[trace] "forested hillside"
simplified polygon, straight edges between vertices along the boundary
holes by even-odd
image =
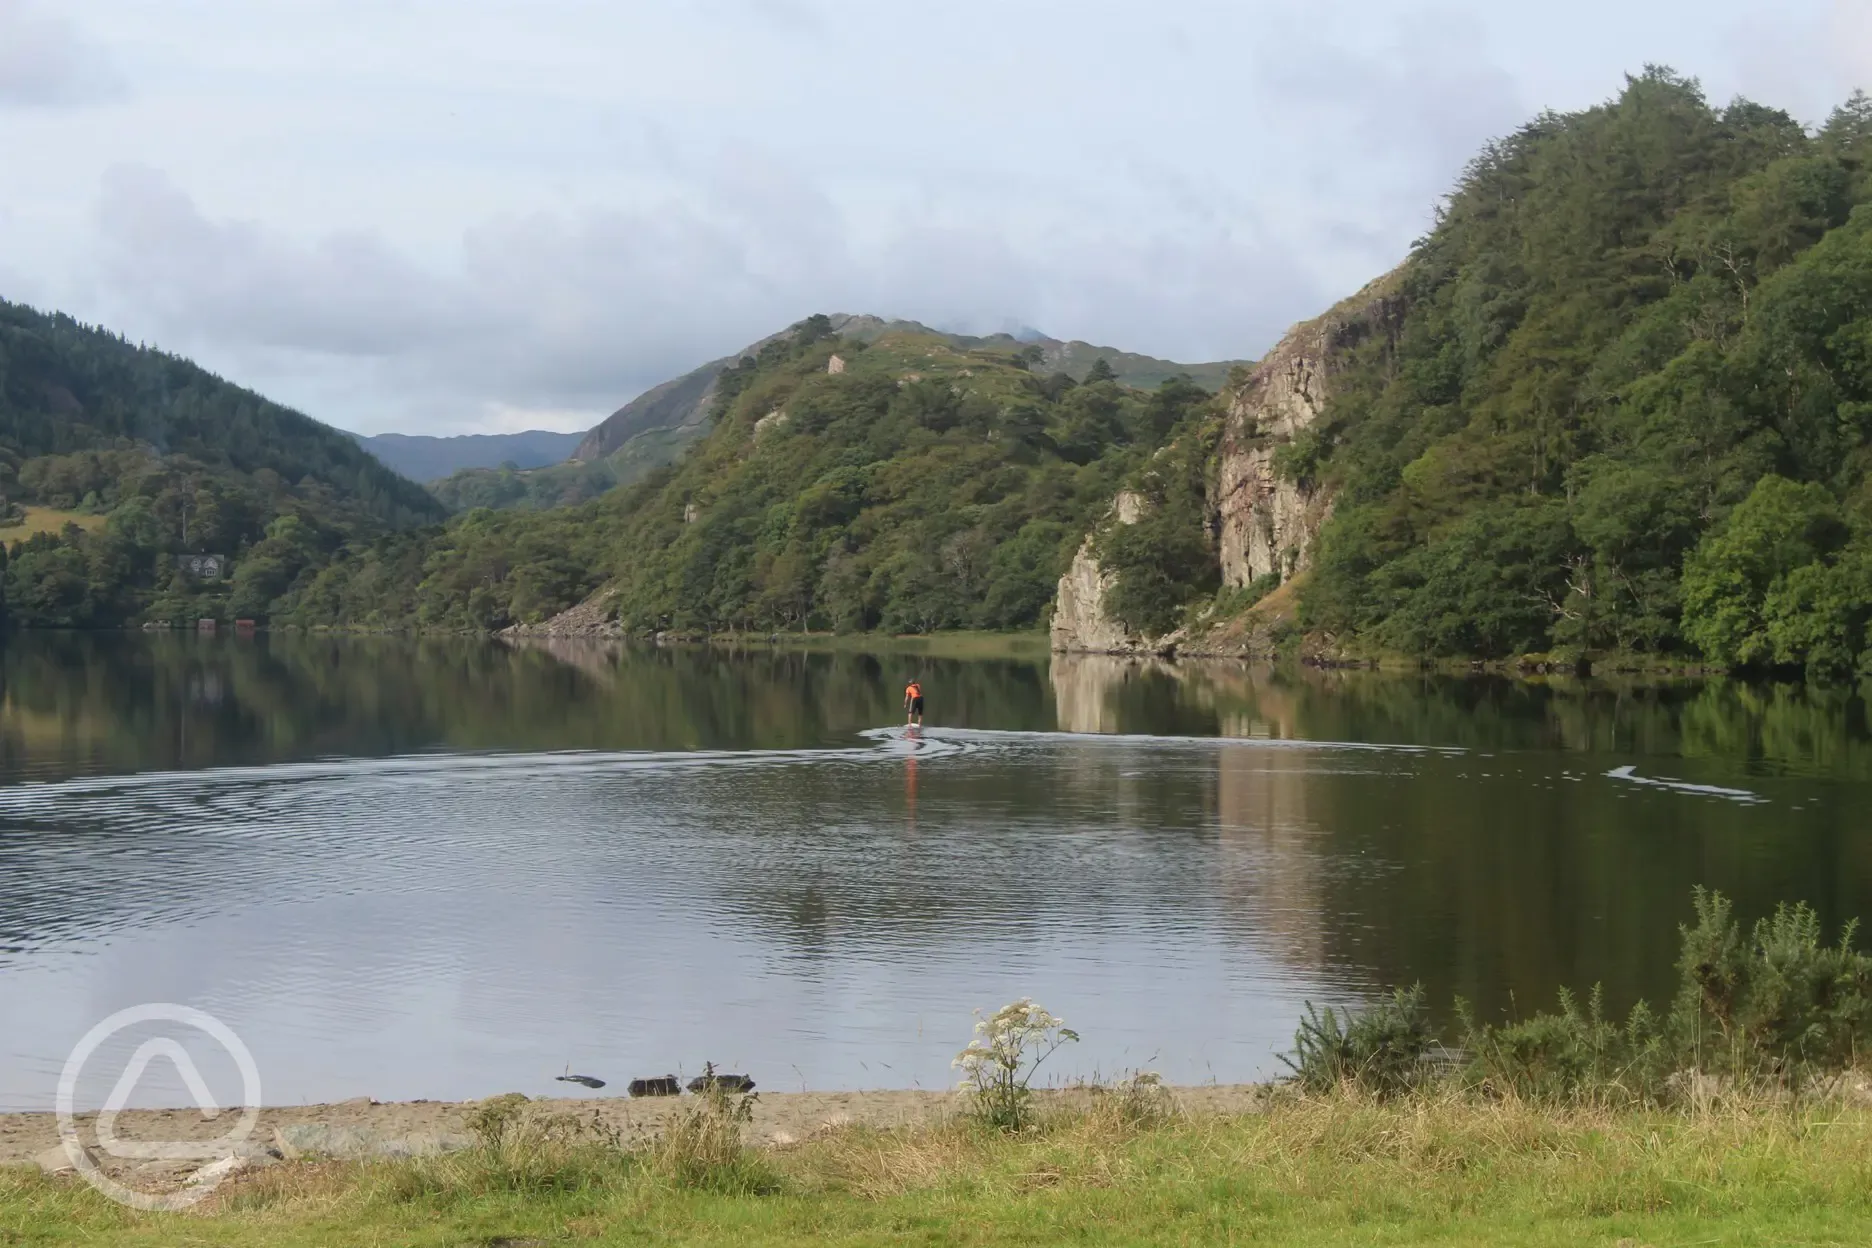
[[[349,540],[439,518],[443,510],[431,496],[366,454],[350,437],[238,388],[187,362],[63,318],[0,301],[0,548],[6,549],[5,604],[13,623],[40,626],[114,626],[142,619],[249,613],[282,591],[302,563],[322,557]],[[211,554],[233,560],[234,580],[201,580],[179,568],[178,555]]]
[[[530,468],[508,463],[494,468],[463,469],[430,484],[429,489],[451,512],[464,512],[480,508],[517,508],[534,510],[577,505],[597,497],[621,484],[618,467],[609,459],[587,462],[575,460]]]
[[[647,495],[624,532],[629,558],[618,565],[618,617],[628,628],[763,627],[926,632],[944,628],[1023,628],[1038,625],[1082,527],[1105,506],[1114,483],[1211,399],[1207,390],[1175,379],[1150,393],[1121,386],[1109,367],[1094,366],[1082,385],[1059,373],[1046,380],[1028,371],[1038,352],[954,346],[942,338],[913,330],[887,334],[868,344],[845,339],[816,341],[811,325],[763,361],[743,362],[719,383],[727,404],[715,436]],[[836,354],[845,371],[827,373]]]
[[[607,610],[631,630],[1028,628],[1040,624],[1065,560],[1120,480],[1213,401],[1206,389],[1178,379],[1147,393],[1118,384],[1108,367],[1093,366],[1085,383],[1030,371],[1036,355],[1018,346],[960,348],[944,337],[909,328],[866,340],[841,337],[824,316],[812,318],[724,370],[716,383],[709,435],[678,464],[582,506],[545,511],[472,511],[439,533],[403,534],[354,548],[274,605],[275,619],[300,623],[486,628],[541,621],[603,588]]]
[[[81,625],[234,613],[286,625],[487,629],[543,621],[581,601],[630,630],[1027,628],[1038,625],[1074,552],[1127,486],[1140,523],[1103,526],[1091,547],[1112,577],[1105,604],[1129,629],[1153,634],[1238,610],[1296,566],[1299,622],[1327,652],[1422,656],[1635,655],[1839,676],[1872,668],[1872,101],[1857,95],[1814,132],[1779,111],[1743,101],[1712,108],[1693,81],[1650,69],[1603,107],[1540,117],[1479,155],[1382,295],[1384,314],[1329,348],[1330,385],[1303,421],[1243,430],[1244,371],[1219,401],[1185,377],[1131,387],[1113,370],[1161,364],[1100,349],[1081,380],[1054,368],[1078,345],[958,338],[906,323],[815,317],[690,381],[677,408],[688,450],[613,490],[623,447],[594,463],[457,480],[452,502],[472,509],[441,526],[439,504],[336,433],[167,357],[26,309],[0,305],[0,484],[8,511],[35,509],[11,547],[5,586],[16,621]],[[1287,518],[1322,524],[1277,572],[1221,566],[1218,480],[1249,454],[1311,508]],[[233,583],[204,587],[177,570],[176,555],[230,555]]]
[[[1654,68],[1601,108],[1542,116],[1477,157],[1395,283],[1402,314],[1342,359],[1322,418],[1275,452],[1275,472],[1331,496],[1335,508],[1299,593],[1302,625],[1339,650],[1492,657],[1557,650],[1675,655],[1732,667],[1786,665],[1832,674],[1872,670],[1872,487],[1872,102],[1858,95],[1813,134],[1785,113],[1743,101],[1711,108],[1695,83]],[[1192,574],[1181,585],[1188,601],[1206,589]]]
[[[431,484],[431,490],[454,512],[481,507],[539,509],[577,505],[616,487],[642,481],[656,469],[674,463],[707,434],[718,411],[717,386],[724,372],[741,359],[755,355],[782,334],[768,337],[731,356],[708,363],[639,395],[588,433],[567,462],[533,466],[522,463],[466,469]],[[1017,358],[1028,371],[1082,381],[1097,367],[1127,388],[1155,390],[1166,381],[1185,377],[1211,392],[1221,388],[1235,362],[1216,362],[1186,365],[1077,341],[1065,342],[1042,335],[974,337],[935,330],[912,321],[842,314],[826,318],[833,332],[859,350],[884,338],[914,338],[965,354],[979,353],[1004,363]]]

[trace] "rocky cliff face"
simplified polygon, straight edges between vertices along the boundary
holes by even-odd
[[[1052,649],[1056,652],[1096,654],[1126,654],[1143,649],[1143,640],[1132,636],[1106,614],[1103,600],[1113,585],[1114,575],[1103,571],[1092,551],[1092,539],[1088,537],[1059,583],[1054,613],[1050,626]]]
[[[1059,583],[1050,632],[1053,651],[1098,654],[1137,654],[1152,650],[1150,640],[1127,633],[1121,624],[1108,616],[1104,603],[1113,585],[1114,575],[1103,570],[1093,552],[1093,537],[1088,535]],[[1120,523],[1133,524],[1140,517],[1143,499],[1131,491],[1123,491],[1114,499],[1113,516]]]
[[[1310,428],[1322,415],[1346,355],[1373,335],[1393,333],[1403,311],[1396,272],[1374,282],[1318,319],[1296,326],[1227,398],[1228,406],[1213,499],[1221,575],[1225,586],[1242,587],[1275,572],[1287,579],[1309,566],[1319,532],[1331,515],[1332,499],[1327,491],[1279,478],[1272,467],[1276,451]],[[1088,538],[1060,583],[1052,627],[1054,650],[1100,653],[1133,653],[1171,649],[1198,654],[1210,649],[1204,637],[1138,638],[1105,616],[1102,603],[1112,581],[1099,567]]]
[[[1246,384],[1231,395],[1220,455],[1216,499],[1221,570],[1225,586],[1242,587],[1273,573],[1288,578],[1308,567],[1319,531],[1330,517],[1333,501],[1325,491],[1277,477],[1273,465],[1276,450],[1302,434],[1319,419],[1333,391],[1334,378],[1345,355],[1371,335],[1391,331],[1402,312],[1394,275],[1387,275],[1317,319],[1295,327],[1252,372]]]

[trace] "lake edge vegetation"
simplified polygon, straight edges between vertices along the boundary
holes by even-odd
[[[1872,1226],[1872,1110],[1858,1075],[1859,1039],[1872,1006],[1872,958],[1854,949],[1852,924],[1830,944],[1805,906],[1784,906],[1745,932],[1720,896],[1698,891],[1679,960],[1684,992],[1668,1015],[1637,1008],[1621,1028],[1562,995],[1560,1011],[1498,1026],[1465,1019],[1467,1054],[1441,1052],[1417,994],[1408,991],[1346,1016],[1310,1009],[1296,1037],[1292,1080],[1269,1088],[1256,1112],[1234,1116],[1186,1114],[1152,1077],[1036,1097],[1026,1089],[1042,1061],[1075,1034],[1030,1000],[986,1017],[956,1063],[965,1073],[957,1115],[943,1126],[896,1130],[830,1125],[811,1138],[761,1150],[744,1142],[753,1096],[712,1087],[653,1138],[629,1141],[563,1110],[531,1112],[524,1096],[492,1097],[468,1119],[479,1144],[463,1153],[382,1163],[285,1165],[256,1171],[218,1191],[202,1213],[132,1214],[73,1181],[0,1170],[0,1233],[23,1245],[75,1243],[106,1235],[119,1244],[318,1243],[364,1230],[414,1244],[566,1238],[626,1243],[647,1233],[691,1242],[836,1243],[911,1232],[1005,1244],[1070,1234],[1087,1242],[1170,1242],[1249,1235],[1305,1245],[1376,1233],[1423,1242],[1559,1243],[1717,1231],[1756,1239],[1807,1235],[1848,1243]]]

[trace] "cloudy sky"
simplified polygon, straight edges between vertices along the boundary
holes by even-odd
[[[587,427],[637,392],[815,311],[866,311],[985,331],[1022,325],[1183,360],[1253,357],[1298,320],[1396,263],[1474,148],[1540,109],[1597,103],[1649,60],[1698,76],[1719,102],[1740,92],[1816,121],[1872,74],[1872,0],[1586,0],[1419,5],[1400,0],[545,0],[0,0],[0,297],[63,309],[181,353],[334,424],[362,431],[455,432]]]

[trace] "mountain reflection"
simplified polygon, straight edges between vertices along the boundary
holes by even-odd
[[[821,979],[868,966],[884,976],[1048,966],[1144,975],[1157,958],[1203,965],[1181,999],[1261,990],[1271,978],[1341,995],[1422,981],[1442,1008],[1460,994],[1489,1014],[1548,1006],[1557,987],[1604,983],[1614,1006],[1665,994],[1691,887],[1719,886],[1750,916],[1793,898],[1813,902],[1829,924],[1872,913],[1872,837],[1863,824],[1872,764],[1864,701],[1856,691],[1727,682],[1520,681],[1070,656],[965,660],[849,651],[664,649],[595,642],[26,634],[7,640],[0,672],[0,961],[22,966],[44,951],[174,930],[232,910],[260,914],[355,896],[399,896],[412,923],[455,924],[460,907],[537,885],[557,926],[580,950],[654,949],[676,975],[700,941],[727,941],[750,963]],[[1755,806],[1624,784],[1607,773],[1623,768],[1759,793]],[[931,727],[919,744],[892,737],[909,676],[929,691]],[[507,951],[492,945],[465,956],[498,983]],[[374,932],[331,935],[333,965]],[[599,974],[596,954],[567,955],[566,975]],[[680,763],[701,750],[734,753],[710,769]]]
[[[1783,900],[1809,900],[1831,926],[1872,912],[1872,836],[1862,818],[1872,759],[1864,700],[1857,691],[1719,681],[1637,682],[1400,676],[1368,671],[1280,670],[1237,664],[1059,657],[1052,668],[1061,728],[1102,733],[1196,732],[1237,739],[1447,746],[1464,751],[1396,776],[1349,776],[1343,759],[1324,769],[1316,752],[1225,748],[1217,755],[1214,812],[1237,930],[1280,937],[1268,946],[1306,969],[1347,975],[1374,988],[1424,982],[1441,1008],[1460,995],[1491,1014],[1548,1007],[1557,987],[1603,984],[1616,1008],[1672,991],[1678,927],[1697,883],[1727,891],[1745,916],[1764,913]],[[1604,783],[1607,769],[1647,759],[1654,773],[1733,783],[1773,794],[1774,814],[1706,799],[1640,793]],[[1364,771],[1400,770],[1395,761],[1374,755]]]

